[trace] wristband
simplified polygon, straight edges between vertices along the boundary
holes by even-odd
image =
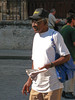
[[[54,65],[55,64],[51,63],[50,67],[51,69]]]

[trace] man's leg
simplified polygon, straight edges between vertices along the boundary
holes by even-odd
[[[44,100],[61,100],[62,89],[59,89],[52,91],[48,93],[45,93],[43,94]]]
[[[40,93],[36,91],[31,89],[29,100],[44,100],[43,97],[42,93]]]
[[[74,79],[72,77],[72,79],[65,82],[64,84],[64,88],[65,92],[73,92],[74,88]]]
[[[70,80],[69,80],[64,83],[64,87],[63,91],[62,96],[66,98],[75,99],[75,96],[72,94],[74,94],[74,90],[75,78],[75,72],[74,74],[74,78],[73,78]]]
[[[74,77],[70,80],[69,80],[64,83],[64,91],[67,92],[74,92],[74,87],[75,75],[75,71],[74,73]],[[75,65],[75,62],[74,63]]]

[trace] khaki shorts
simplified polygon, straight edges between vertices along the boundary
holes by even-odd
[[[52,91],[48,93],[40,93],[36,91],[31,89],[29,100],[61,100],[62,89],[59,89]]]

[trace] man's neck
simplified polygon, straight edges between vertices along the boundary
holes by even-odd
[[[48,31],[48,27],[44,27],[42,31],[38,33],[40,33],[40,34]]]
[[[71,25],[69,26],[73,27],[73,24],[71,23],[67,23],[67,25]]]

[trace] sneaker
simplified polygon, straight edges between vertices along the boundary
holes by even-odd
[[[75,97],[72,92],[67,92],[63,91],[62,93],[62,97],[69,99],[75,99]]]

